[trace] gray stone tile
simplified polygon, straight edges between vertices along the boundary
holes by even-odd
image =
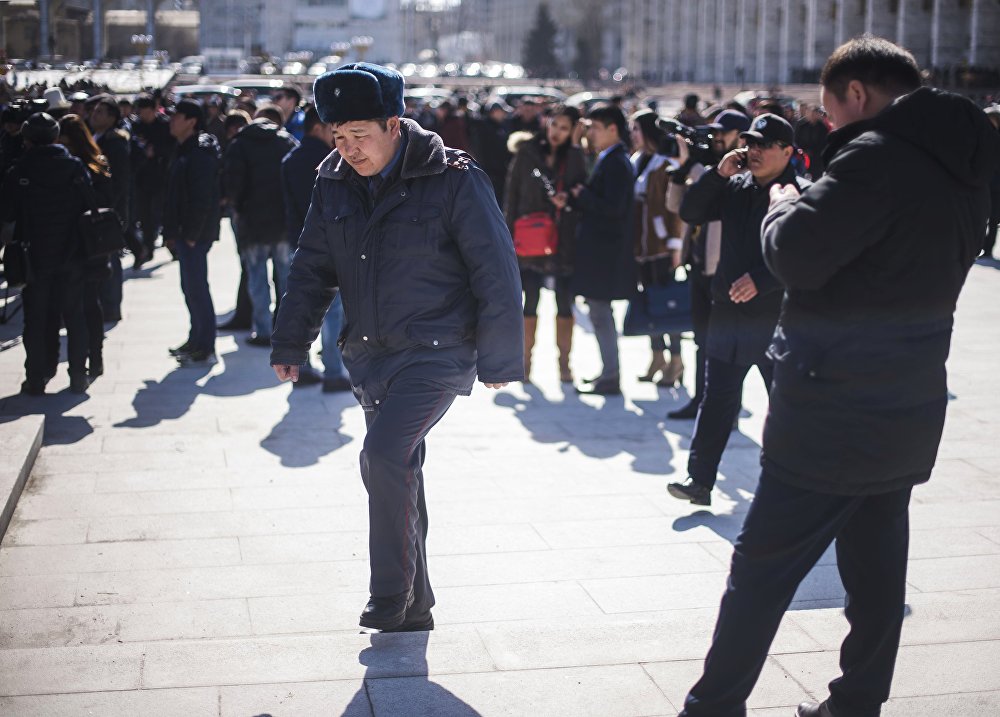
[[[54,717],[74,715],[99,715],[103,717],[176,717],[218,717],[219,689],[212,688],[150,690],[126,690],[120,691],[10,697],[0,697],[0,713],[20,717]]]
[[[201,452],[196,454],[186,453],[165,453],[155,455],[155,465],[161,469],[188,470],[186,469],[224,468],[226,464],[224,455],[221,449]],[[102,453],[91,456],[87,467],[92,468],[94,472],[127,470],[136,466],[146,465],[150,460],[150,454],[139,452],[130,453]],[[46,456],[40,468],[42,473],[57,475],[78,472],[80,465],[79,456],[69,454]]]
[[[3,540],[3,547],[31,545],[45,545],[76,544],[86,542],[89,521],[84,519],[24,520],[13,520]]]
[[[44,575],[40,576],[0,577],[0,610],[20,609],[24,608],[66,606],[73,604],[78,579],[76,575]]]
[[[493,670],[493,666],[481,641],[473,631],[436,631],[429,633],[408,633],[377,635],[361,635],[297,636],[188,642],[156,642],[145,645],[144,687],[161,687],[261,684],[383,677],[399,677]]]
[[[717,607],[724,591],[727,574],[717,564],[715,572],[693,575],[657,575],[581,581],[583,586],[604,611],[610,613],[628,613],[674,609]]]
[[[80,574],[76,600],[77,605],[97,605],[142,602],[165,602],[324,593],[367,586],[369,578],[369,569],[366,561],[342,562],[333,563],[312,563],[304,565],[231,566]]]
[[[485,625],[478,628],[498,668],[502,670],[542,669],[599,664],[621,664],[703,659],[709,647],[717,613],[716,607],[697,610],[675,610],[644,618],[632,616],[596,620],[583,618]],[[775,642],[774,650],[795,651],[816,649],[817,643],[796,626],[786,620],[782,625]]]
[[[663,545],[677,543],[722,543],[729,546],[727,541],[706,525],[695,525],[687,529],[679,529],[675,524],[677,520],[665,517],[653,517],[610,520],[568,521],[553,523],[543,522],[533,523],[534,527],[552,548],[575,548],[635,545]]]
[[[33,474],[25,487],[25,494],[60,495],[67,495],[93,493],[97,478],[95,473],[78,473],[58,476],[42,474]]]
[[[953,590],[1000,587],[1000,555],[983,555],[985,556],[955,557],[910,561],[907,574],[907,582],[921,591],[927,592]]]
[[[232,538],[178,541],[152,541],[72,545],[11,547],[0,552],[0,575],[13,576],[90,572],[226,565],[238,565],[241,561],[238,541]]]
[[[352,480],[348,491],[339,485],[334,485],[328,482],[305,488],[290,488],[285,486],[244,488],[231,488],[234,510],[254,510],[305,507],[321,507],[330,506],[355,508],[367,511],[367,497],[362,490],[357,488],[356,482]]]
[[[997,517],[1000,513],[1000,500],[965,501],[925,504],[913,503],[910,508],[910,521],[913,528],[927,529],[934,528],[965,528],[996,527]]]
[[[811,696],[804,693],[800,685],[775,662],[773,658],[769,658],[747,703],[747,708],[758,709],[797,704]],[[704,665],[703,659],[643,664],[643,667],[678,711],[683,705],[687,692],[701,676]],[[785,712],[783,717],[791,717],[791,712]]]
[[[918,697],[893,698],[888,701],[882,711],[883,717],[939,717],[943,715],[993,715],[1000,714],[1000,690],[990,692],[978,692],[963,694],[948,694]]]
[[[148,603],[139,604],[16,610],[0,611],[0,649],[32,647],[91,645],[120,642],[245,636],[251,634],[249,615],[245,599],[196,602]]]
[[[96,692],[118,690],[132,690],[140,688],[140,665],[142,650],[140,645],[116,645],[110,646],[58,647],[50,646],[43,649],[0,649],[0,695],[4,696],[53,694],[76,692]]]
[[[522,715],[537,717],[629,717],[662,713],[670,709],[669,703],[638,665],[622,665],[536,671],[441,675],[433,678],[412,677],[395,680],[375,679],[367,682],[376,717],[394,717],[400,715],[433,715],[437,717],[492,717]]]
[[[983,534],[983,529],[973,531],[966,529],[938,529],[922,530],[911,530],[909,554],[910,560],[916,560],[932,558],[973,556],[980,555],[994,555],[1000,553],[1000,544],[993,542],[988,536]]]
[[[542,521],[583,520],[613,518],[652,517],[662,514],[645,496],[571,496],[550,502],[527,499],[510,499],[484,504],[476,502],[439,502],[428,507],[435,525],[464,525],[497,524],[505,522],[522,523],[532,523]]]
[[[93,494],[74,496],[52,495],[34,495],[24,496],[18,505],[16,517],[22,519],[67,518],[91,518],[180,513],[224,511],[233,509],[229,489],[211,489],[213,490],[165,491],[142,493]]]
[[[372,717],[371,707],[362,679],[319,682],[302,682],[267,685],[245,685],[221,688],[221,712],[217,713],[222,717],[247,717],[254,715],[270,714],[279,717],[290,715],[335,715],[339,717]]]

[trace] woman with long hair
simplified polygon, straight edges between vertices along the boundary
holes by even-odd
[[[635,206],[635,218],[634,251],[639,270],[639,278],[643,286],[673,282],[674,271],[680,265],[685,225],[677,214],[668,211],[666,197],[670,179],[668,172],[673,165],[671,160],[661,149],[667,134],[657,125],[657,114],[650,110],[644,110],[632,115],[630,125],[632,144],[636,150],[631,159],[636,175],[634,188]],[[683,375],[684,367],[681,358],[681,334],[669,334],[669,364],[664,356],[668,346],[662,335],[650,335],[652,358],[646,374],[639,377],[639,381],[652,382],[660,375],[657,385],[667,387],[677,385]]]
[[[113,191],[110,168],[107,160],[102,154],[85,122],[76,114],[68,114],[59,120],[60,134],[59,143],[83,163],[89,174],[99,207],[113,207]],[[88,331],[89,352],[88,365],[88,376],[92,380],[103,374],[104,313],[100,298],[101,283],[111,277],[111,268],[108,256],[100,259],[88,259],[84,287],[84,309]],[[56,341],[58,341],[58,327],[56,327]]]
[[[576,107],[557,107],[538,133],[514,132],[507,145],[514,156],[508,171],[504,209],[507,224],[517,245],[518,220],[531,215],[548,215],[554,222],[558,241],[554,253],[518,257],[524,295],[525,381],[530,382],[531,358],[537,326],[537,310],[541,289],[549,276],[553,280],[557,307],[556,342],[559,353],[559,373],[561,382],[572,383],[573,379],[569,364],[569,356],[572,344],[574,296],[570,287],[570,279],[573,273],[575,236],[579,213],[557,209],[550,200],[550,192],[561,192],[586,180],[587,172],[583,150],[572,142],[573,131],[582,116]]]

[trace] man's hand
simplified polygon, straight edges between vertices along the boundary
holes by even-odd
[[[299,365],[280,365],[274,365],[273,368],[278,379],[283,382],[290,380],[293,382],[297,382],[299,378]]]
[[[749,301],[755,297],[758,293],[757,287],[748,273],[742,276],[732,284],[729,293],[730,299],[735,303],[744,303]]]
[[[748,154],[748,150],[744,149],[735,149],[726,154],[716,168],[719,175],[727,179],[732,177],[744,170]]]
[[[769,192],[770,198],[770,202],[769,211],[784,202],[796,200],[801,196],[797,188],[794,184],[790,184],[782,186],[778,184],[773,184]]]
[[[677,160],[681,166],[687,163],[690,157],[690,145],[689,140],[679,135],[676,136],[676,141],[678,152]]]
[[[483,383],[488,388],[496,390],[503,388],[509,385],[507,381],[503,383]]]
[[[560,192],[550,197],[550,202],[560,210],[564,210],[567,205],[568,201],[568,195],[564,192]]]

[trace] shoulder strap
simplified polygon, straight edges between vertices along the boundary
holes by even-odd
[[[85,201],[95,217],[99,212],[99,207],[97,201],[96,195],[91,184],[85,174],[81,173],[73,181],[80,186]],[[85,166],[81,172],[87,172]]]

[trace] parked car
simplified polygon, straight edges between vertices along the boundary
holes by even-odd
[[[235,79],[226,82],[228,85],[239,90],[245,94],[250,93],[255,97],[261,99],[270,99],[272,94],[284,85],[285,81],[277,79],[251,78],[246,79]]]
[[[567,99],[566,94],[554,87],[534,86],[500,86],[495,89],[491,97],[491,102],[499,99],[512,106],[518,103],[523,99],[529,97],[545,103],[552,102],[565,103]]]
[[[176,100],[187,98],[204,99],[217,95],[228,101],[239,97],[242,93],[240,89],[228,85],[216,84],[200,84],[196,85],[183,85],[172,87],[171,92]]]

